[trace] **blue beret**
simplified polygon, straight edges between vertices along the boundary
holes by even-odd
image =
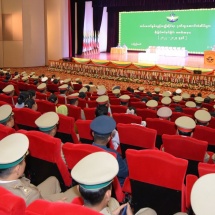
[[[98,117],[97,117],[91,122],[90,126],[91,130],[95,132],[96,134],[103,135],[109,134],[114,130],[116,126],[116,122],[115,121],[113,118],[108,116],[103,115]]]

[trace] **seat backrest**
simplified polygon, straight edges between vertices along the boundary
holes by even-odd
[[[5,137],[11,134],[15,133],[15,129],[12,128],[4,125],[2,124],[0,124],[0,140],[1,140]]]
[[[50,83],[46,85],[48,86],[47,87],[48,91],[54,93],[54,92],[58,92],[60,90],[58,88],[59,86],[55,84]]]
[[[63,152],[66,160],[67,165],[70,170],[75,166],[78,161],[79,161],[87,155],[91,154],[92,153],[100,151],[104,151],[104,150],[96,146],[88,144],[77,144],[65,143],[62,147]]]
[[[13,101],[12,97],[4,94],[0,94],[0,101],[3,101],[11,105],[15,105],[13,103]]]
[[[98,95],[93,96],[95,95],[91,95],[90,99],[91,101],[95,101],[98,97]]]
[[[183,108],[183,111],[184,113],[192,116],[192,119],[194,117],[194,113],[199,109],[193,108]]]
[[[139,116],[141,116],[143,121],[145,121],[147,117],[148,118],[157,118],[157,111],[155,110],[153,110],[145,108],[146,109],[136,109],[136,114]]]
[[[139,116],[134,115],[130,114],[122,113],[113,113],[112,116],[118,125],[118,123],[130,124],[132,123],[141,124],[142,118]]]
[[[0,90],[4,89],[9,83],[7,82],[0,81]]]
[[[200,177],[207,174],[211,173],[215,173],[215,164],[211,164],[207,163],[199,162],[198,166],[198,170],[199,176]]]
[[[28,90],[33,90],[37,91],[37,86],[33,84],[28,84],[27,89]]]
[[[146,207],[150,207],[154,209],[159,215],[174,214],[178,211],[185,211],[184,184],[185,175],[188,163],[188,161],[180,158],[177,158],[165,152],[157,150],[138,150],[128,149],[126,152],[127,164],[128,164],[130,183],[131,181],[132,198],[134,205],[134,212],[136,212],[141,208]],[[171,205],[169,200],[169,199],[171,199]]]
[[[16,83],[18,84],[17,85],[20,91],[27,91],[28,90],[27,86],[28,88],[28,84],[25,83],[21,81],[20,81]]]
[[[82,84],[80,84],[76,83],[78,84],[73,84],[73,89],[75,90],[79,90],[83,87]]]
[[[56,110],[55,104],[45,100],[38,100],[37,98],[36,102],[38,106],[38,111],[43,114],[44,113],[52,111],[55,112]]]
[[[118,123],[117,125],[117,129],[119,134],[121,151],[122,153],[122,157],[125,158],[125,151],[128,149],[155,149],[155,145],[157,132],[156,130],[147,128],[143,126],[138,125],[126,124]]]
[[[77,144],[65,143],[62,148],[64,153],[68,168],[71,170],[76,164],[78,162],[83,158],[88,155],[95,152],[104,151],[104,150],[96,146],[91,145],[87,144]],[[119,202],[122,202],[124,198],[124,193],[123,195],[122,190],[119,182],[116,176],[113,181],[113,185],[116,197]],[[110,152],[115,158],[116,156],[116,154],[112,152]]]
[[[165,120],[158,118],[147,118],[146,121],[147,127],[150,128],[157,130],[157,134],[160,135],[165,134],[169,134],[173,135],[176,134],[176,128],[175,123],[167,120]]]
[[[36,92],[36,99],[45,100],[47,100],[47,94],[42,93],[38,92]]]
[[[83,109],[86,120],[92,120],[97,116],[95,114],[96,108],[85,108]]]
[[[39,131],[30,131],[20,130],[17,132],[25,134],[28,138],[30,143],[29,148],[30,155],[27,159],[26,171],[26,175],[31,178],[31,182],[36,185],[40,184],[43,181],[50,176],[55,176],[59,181],[62,189],[65,190],[65,187],[71,186],[71,178],[66,165],[63,160],[61,156],[61,148],[62,144],[60,139],[51,136],[47,134],[43,133]]]
[[[140,99],[135,97],[131,97],[129,101],[131,105],[131,102],[140,102]]]
[[[146,120],[146,124],[148,128],[155,129],[157,132],[156,145],[157,149],[158,147],[159,149],[162,144],[162,140],[161,136],[164,134],[168,134],[172,135],[176,134],[176,128],[175,123],[164,119],[156,118],[147,118]]]
[[[67,105],[69,104],[66,105],[68,109],[68,116],[72,117],[76,120],[75,121],[79,119],[81,119],[81,108],[79,107],[77,107],[73,105]]]
[[[168,106],[171,108],[174,108],[178,106],[181,107],[182,107],[184,106],[179,103],[172,103]]]
[[[66,97],[58,95],[57,96],[58,100],[58,104],[66,104]]]
[[[215,152],[215,129],[209,127],[197,125],[195,128],[195,129],[193,133],[193,138],[195,138],[199,140],[207,141],[208,143],[208,151],[212,151]]]
[[[213,117],[212,117],[209,123],[208,127],[210,127],[215,129],[215,118]]]
[[[23,198],[20,197],[13,194],[4,188],[0,186],[0,214],[3,215],[23,215],[25,214],[26,204]]]
[[[208,142],[199,140],[191,137],[187,137],[179,135],[168,135],[164,134],[162,137],[163,143],[163,147],[165,151],[177,157],[181,158],[186,159],[189,161],[188,165],[187,174],[193,174],[198,176],[198,163],[204,161],[205,154],[206,154]]]
[[[51,202],[44,200],[36,200],[27,207],[26,211],[26,215],[60,215],[58,214],[69,215],[73,214],[80,215],[86,214],[89,215],[99,215],[100,213],[96,211],[86,207],[83,207],[83,205],[74,204],[70,203],[55,202]]]
[[[173,122],[175,122],[176,119],[182,116],[186,116],[192,118],[192,116],[184,113],[182,112],[172,112],[172,114],[170,120]]]
[[[75,123],[77,127],[78,133],[80,138],[80,142],[85,143],[91,143],[93,142],[93,138],[92,133],[90,127],[90,122],[91,124],[92,120],[80,120],[80,119],[75,122]]]
[[[62,114],[58,114],[59,116],[59,120],[57,132],[55,136],[55,137],[60,138],[63,143],[68,142],[74,143],[78,143],[79,142],[77,136],[75,132],[75,121],[73,117],[66,116]]]
[[[112,114],[115,113],[126,113],[127,107],[126,106],[118,105],[110,105],[110,107]]]
[[[177,157],[178,157],[191,160],[202,161],[204,160],[204,158],[207,148],[208,143],[206,141],[202,141],[194,138],[193,137],[189,137],[178,135],[169,135],[165,134],[163,135],[162,136],[163,141],[163,145],[165,152],[167,152]]]
[[[7,104],[8,104],[8,103],[4,101],[0,101],[0,106]],[[13,106],[10,104],[9,104],[9,105]]]
[[[137,109],[141,109],[146,108],[146,103],[139,101],[137,102],[130,102],[130,105],[136,108]]]
[[[86,108],[86,103],[87,103],[85,99],[79,98],[78,99],[78,107],[80,107],[82,109]]]
[[[42,115],[41,114],[41,113],[28,108],[13,108],[14,115],[15,125],[17,128],[17,129],[34,130],[38,130],[36,123],[35,125],[35,120]]]
[[[213,110],[213,105],[208,103],[202,103],[202,108],[207,108],[209,113],[211,111]]]
[[[99,105],[98,104],[95,100],[89,101],[91,100],[87,101],[88,107],[91,108],[95,108]]]
[[[109,97],[109,101],[111,105],[120,105],[120,99],[115,97],[116,98]]]

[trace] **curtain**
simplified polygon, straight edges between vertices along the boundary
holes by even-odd
[[[85,8],[85,0],[78,0],[77,3],[77,47],[78,45],[77,50],[77,54],[80,55],[82,54],[83,46],[83,37],[84,29],[83,31],[84,26],[84,22]]]
[[[70,59],[73,55],[72,50],[72,21],[71,16],[72,18],[71,14],[72,10],[71,5],[71,1],[69,0],[68,3],[68,10],[69,8],[68,13],[68,26],[69,40],[69,57]]]
[[[93,26],[95,35],[97,39],[98,40],[100,29],[102,20],[103,12],[103,7],[94,7],[93,10]]]

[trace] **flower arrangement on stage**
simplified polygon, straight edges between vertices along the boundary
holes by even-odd
[[[149,70],[140,68],[138,69],[134,69],[118,67],[110,67],[101,65],[89,64],[85,63],[69,62],[51,61],[48,70],[51,71],[64,72],[69,74],[82,76],[100,79],[111,80],[131,83],[144,84],[155,86],[160,86],[176,88],[182,88],[194,90],[204,90],[215,91],[215,77],[210,75],[205,75],[189,73],[182,73],[171,71],[161,70],[163,71],[155,70]]]

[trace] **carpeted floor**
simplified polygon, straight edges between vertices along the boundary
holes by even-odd
[[[89,77],[74,75],[68,74],[63,72],[49,71],[48,72],[48,67],[31,67],[29,68],[11,68],[11,72],[13,73],[16,71],[20,72],[25,71],[28,73],[33,72],[37,73],[36,74],[36,75],[40,75],[44,74],[48,77],[50,77],[53,75],[62,79],[70,78],[73,80],[78,77],[82,79],[81,80],[83,84],[91,82],[96,85],[105,85],[108,90],[111,90],[113,86],[119,85],[120,87],[121,85],[121,89],[125,90],[126,88],[130,86],[131,88],[136,89],[140,86],[142,86],[142,85],[134,83],[123,82],[111,80],[99,79]],[[206,96],[212,93],[211,91],[203,91],[186,89],[182,89],[184,93],[185,92],[188,92],[189,94],[193,94],[197,95],[200,91],[201,92],[203,97],[208,97]],[[156,86],[152,85],[144,85],[145,91],[149,91],[153,92]],[[169,90],[169,91],[174,92],[176,89],[177,88],[163,87],[158,86],[161,88],[161,92]]]

